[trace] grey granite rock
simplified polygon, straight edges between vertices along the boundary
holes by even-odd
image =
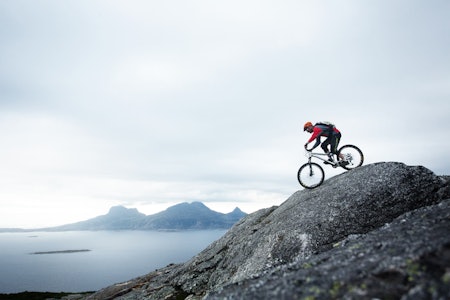
[[[220,291],[212,292],[205,299],[365,299],[450,299],[450,199],[435,205],[422,208],[403,214],[392,222],[367,234],[352,235],[334,245],[333,249],[308,258],[284,265],[252,278],[223,287]]]
[[[241,299],[239,295],[248,295],[245,299],[294,299],[303,295],[326,299],[344,295],[353,298],[371,294],[363,287],[380,285],[385,278],[399,281],[403,280],[401,266],[423,255],[446,253],[444,240],[435,239],[438,243],[428,252],[411,252],[408,257],[406,248],[414,249],[414,240],[419,239],[418,245],[427,245],[426,237],[435,222],[433,213],[413,212],[420,208],[440,210],[438,203],[450,197],[448,177],[438,177],[427,169],[419,166],[407,166],[401,163],[390,162],[367,165],[331,178],[317,189],[297,191],[280,206],[264,209],[244,217],[222,237],[186,263],[170,266],[123,284],[108,287],[88,297],[89,299],[199,299],[208,294],[209,299]],[[375,266],[389,259],[376,257],[378,247],[394,254],[392,263],[393,271],[387,267],[374,273],[370,273]],[[408,212],[415,213],[426,219],[423,224],[406,223],[402,228],[401,216]],[[404,284],[395,295],[416,296],[425,291],[419,285],[413,289]],[[370,280],[361,275],[359,286],[349,286],[354,277],[341,275],[354,270],[363,274],[370,274]],[[410,225],[414,230],[414,239],[397,230],[407,230]],[[310,280],[319,280],[323,274],[332,274],[328,278],[314,285]],[[298,288],[306,285],[312,292],[302,294]],[[343,256],[337,262],[333,261],[334,252]],[[440,228],[440,234],[447,232],[450,237],[449,227]],[[363,262],[359,270],[354,267],[359,261]],[[355,254],[355,247],[365,248]],[[376,238],[386,234],[385,241]],[[404,248],[395,248],[403,242]],[[330,266],[322,262],[331,261]],[[398,264],[394,264],[398,255]],[[366,257],[367,261],[358,260]],[[274,297],[265,298],[266,294]]]

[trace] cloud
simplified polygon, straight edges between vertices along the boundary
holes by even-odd
[[[230,1],[224,2],[194,1],[157,2],[139,1],[18,1],[0,2],[0,62],[3,67],[0,71],[0,178],[7,187],[0,190],[0,204],[4,213],[12,216],[28,206],[43,212],[47,210],[63,217],[51,222],[80,219],[107,211],[110,206],[120,204],[142,208],[147,214],[184,200],[200,200],[225,210],[244,205],[247,211],[280,203],[299,188],[295,177],[297,169],[304,161],[302,145],[309,136],[300,129],[305,121],[333,121],[343,133],[342,143],[356,144],[364,151],[367,163],[395,160],[424,165],[442,173],[448,172],[450,166],[444,162],[450,145],[445,139],[450,111],[447,99],[450,93],[449,57],[450,45],[441,37],[447,35],[450,25],[446,13],[449,3],[437,0],[425,4],[420,1],[379,1],[371,3],[349,1],[344,4],[330,1],[315,3],[304,1]],[[25,224],[28,213],[3,224]],[[46,216],[28,223],[42,224],[51,219]],[[336,174],[335,170],[326,169],[328,176]],[[74,213],[70,216],[64,213],[65,208]]]

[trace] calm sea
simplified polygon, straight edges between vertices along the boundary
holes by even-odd
[[[15,293],[25,291],[73,292],[92,291],[97,290],[115,283],[122,282],[143,275],[172,263],[178,263],[185,262],[208,246],[209,244],[223,236],[226,230],[204,230],[202,231],[166,232],[148,231],[82,231],[60,232],[6,233],[0,233],[0,293]],[[37,252],[42,252],[72,250],[82,250],[85,249],[92,250],[83,252],[47,254],[31,254]]]

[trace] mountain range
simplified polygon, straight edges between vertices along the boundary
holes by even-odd
[[[18,229],[0,229],[0,231],[64,231],[87,230],[91,231],[100,230],[192,230],[215,229],[227,229],[247,214],[236,207],[231,213],[225,214],[211,210],[207,206],[200,202],[195,202],[189,203],[185,202],[170,207],[164,211],[151,215],[146,215],[140,212],[135,208],[128,208],[121,206],[117,206],[111,207],[108,213],[91,219],[74,223],[53,227],[42,228],[30,230]]]

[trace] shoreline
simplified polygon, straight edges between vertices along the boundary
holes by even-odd
[[[63,292],[39,292],[23,291],[25,292],[11,293],[0,293],[0,300],[27,300],[31,299],[36,300],[62,299],[69,299],[74,300],[81,299],[89,295],[94,293],[94,291],[81,292],[77,293]]]

